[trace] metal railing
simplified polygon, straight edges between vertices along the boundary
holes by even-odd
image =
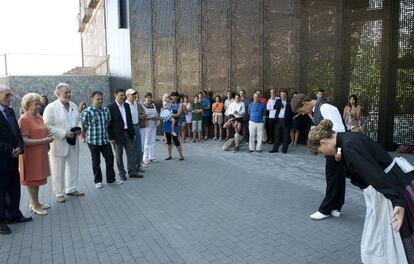
[[[25,54],[9,53],[0,55],[0,77],[6,76],[27,75],[109,75],[109,56],[85,55],[83,57],[80,55],[45,54]]]

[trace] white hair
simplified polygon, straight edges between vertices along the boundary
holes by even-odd
[[[35,93],[29,93],[25,95],[24,95],[21,102],[21,106],[24,111],[27,111],[30,104],[35,101],[37,100],[40,101],[41,96],[39,94]]]
[[[4,85],[0,84],[0,93],[7,92],[7,91],[11,91],[10,88]]]
[[[164,93],[166,94],[163,94],[162,98],[162,102],[169,102],[169,100],[170,94],[168,93]]]
[[[65,90],[70,90],[69,85],[66,83],[58,83],[58,84],[55,89],[54,94],[58,97],[62,91],[63,92]]]

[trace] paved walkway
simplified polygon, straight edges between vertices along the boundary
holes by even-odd
[[[319,222],[310,221],[309,215],[317,209],[324,193],[323,158],[310,156],[302,145],[287,154],[247,153],[245,144],[242,153],[223,152],[219,143],[210,141],[202,144],[188,143],[184,145],[185,161],[172,160],[164,161],[165,147],[161,142],[156,143],[161,162],[148,168],[144,179],[131,179],[121,186],[108,186],[96,191],[93,182],[89,152],[84,144],[81,149],[81,161],[80,190],[86,193],[86,197],[76,198],[69,197],[65,204],[57,204],[52,197],[50,185],[41,189],[41,200],[52,205],[49,216],[34,216],[34,222],[10,226],[14,234],[0,237],[0,263],[187,263],[191,264],[204,263],[360,263],[359,246],[365,208],[361,191],[348,185],[346,202],[341,219],[329,219]],[[23,189],[21,207],[27,215],[28,196],[26,189]]]

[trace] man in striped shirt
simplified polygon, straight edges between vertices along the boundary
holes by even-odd
[[[92,159],[92,164],[95,181],[95,188],[102,188],[102,172],[100,166],[100,155],[102,152],[106,165],[106,176],[108,184],[121,184],[124,182],[115,180],[114,163],[114,157],[110,143],[107,128],[111,119],[110,112],[106,107],[102,107],[103,101],[103,94],[99,91],[92,92],[92,105],[87,108],[82,112],[81,117],[82,124],[86,134],[86,141],[90,150]]]

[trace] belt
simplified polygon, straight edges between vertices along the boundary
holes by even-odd
[[[404,173],[409,173],[413,171],[414,171],[414,166],[409,163],[405,158],[401,157],[395,157],[392,162],[384,171],[386,173],[388,173],[394,166],[396,164],[402,169]]]

